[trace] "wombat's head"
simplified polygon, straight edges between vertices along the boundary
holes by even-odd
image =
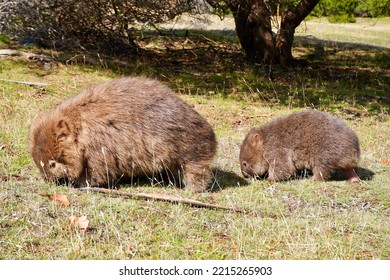
[[[264,176],[267,172],[269,167],[267,161],[263,160],[263,146],[264,142],[263,137],[263,133],[259,129],[253,128],[247,135],[242,144],[239,157],[240,164],[242,173],[245,178],[252,177],[260,177]]]
[[[35,117],[30,128],[29,139],[29,150],[43,178],[48,181],[53,181],[59,183],[66,181],[72,181],[79,177],[83,169],[83,156],[78,148],[76,136],[74,129],[71,123],[64,119],[58,118],[53,114],[46,114]]]

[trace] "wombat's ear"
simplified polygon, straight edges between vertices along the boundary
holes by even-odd
[[[67,122],[64,120],[60,120],[57,124],[56,128],[57,138],[58,140],[63,141],[67,140],[70,136],[71,135],[71,131],[69,126]]]
[[[254,133],[251,137],[251,142],[253,146],[257,146],[262,145],[263,141],[263,137],[262,137],[261,133]]]

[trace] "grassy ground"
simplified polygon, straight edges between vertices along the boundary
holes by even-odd
[[[270,78],[268,69],[248,64],[243,57],[234,34],[229,31],[189,31],[176,30],[168,36],[144,37],[138,41],[145,49],[143,56],[135,56],[130,52],[115,57],[84,51],[65,52],[33,49],[27,51],[51,53],[61,64],[45,65],[15,57],[0,60],[0,79],[46,82],[51,86],[38,88],[6,82],[0,83],[0,259],[390,259],[390,253],[390,128],[389,109],[390,54],[388,49],[349,44],[325,42],[314,38],[297,39],[294,51],[295,56],[308,62],[297,69],[274,69]],[[54,106],[66,97],[79,91],[87,84],[107,80],[118,76],[139,74],[157,78],[172,87],[179,96],[191,104],[213,125],[219,140],[219,151],[214,163],[214,180],[211,192],[194,195],[185,190],[142,182],[131,186],[122,184],[121,189],[128,192],[162,193],[227,206],[254,210],[262,214],[248,215],[194,208],[162,202],[133,200],[83,192],[72,188],[44,183],[26,150],[29,124],[36,113]],[[315,182],[308,178],[272,184],[262,181],[244,180],[240,175],[238,155],[241,142],[249,129],[272,118],[308,107],[328,111],[344,119],[359,135],[362,153],[360,174],[363,179],[357,186],[336,179],[328,182]],[[73,215],[86,215],[91,223],[91,230],[85,234],[67,227],[67,219]],[[60,207],[38,193],[63,193],[71,200],[70,207]],[[16,47],[2,43],[1,48]],[[366,44],[362,37],[358,43]]]
[[[335,42],[346,42],[358,44],[374,45],[374,46],[390,48],[390,32],[389,28],[390,24],[390,18],[370,19],[372,18],[358,18],[356,22],[352,24],[344,23],[333,24],[329,23],[327,19],[321,18],[323,19],[315,19],[302,23],[297,30],[297,35],[310,36],[324,40],[329,40]]]

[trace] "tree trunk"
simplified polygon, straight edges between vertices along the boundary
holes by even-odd
[[[280,29],[277,35],[276,44],[276,51],[275,55],[277,56],[279,61],[281,65],[285,66],[289,66],[292,65],[293,61],[292,51],[293,41],[294,39],[295,27],[292,27],[288,21],[286,21],[284,17],[283,17],[281,21]]]
[[[309,14],[317,4],[320,0],[302,0],[298,5],[291,8],[286,11],[283,15],[281,21],[280,29],[277,35],[276,44],[276,48],[275,55],[279,57],[280,64],[286,66],[291,66],[293,62],[292,49],[294,37],[295,30],[299,25]]]
[[[290,7],[282,14],[281,25],[278,34],[274,35],[272,31],[271,19],[272,13],[267,5],[268,2],[264,0],[234,0],[229,3],[229,7],[233,13],[235,21],[237,35],[241,45],[249,60],[255,63],[263,63],[267,64],[274,63],[279,63],[285,66],[291,66],[293,62],[292,49],[294,37],[295,29],[305,18],[317,4],[320,0],[302,0],[295,6]]]
[[[239,4],[230,6],[235,20],[236,30],[237,35],[240,41],[240,43],[249,60],[259,63],[269,63],[273,60],[274,54],[274,47],[275,43],[272,31],[271,20],[271,15],[264,2],[262,1],[248,0],[246,1],[235,1]]]

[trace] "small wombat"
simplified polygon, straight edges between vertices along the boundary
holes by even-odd
[[[260,127],[251,129],[242,144],[239,158],[243,177],[263,177],[268,176],[268,181],[276,181],[289,179],[299,170],[312,170],[314,180],[328,180],[333,169],[341,169],[349,181],[358,181],[359,178],[354,169],[358,164],[360,154],[359,141],[357,136],[342,120],[327,113],[311,110],[305,110],[272,120]]]
[[[211,177],[210,165],[216,152],[217,144],[212,127],[190,106],[172,93],[170,89],[155,80],[138,77],[122,78],[88,87],[78,94],[61,103],[58,107],[37,116],[32,123],[29,135],[29,150],[43,177],[49,181],[69,180],[77,186],[100,186],[113,184],[123,177],[128,178],[145,175],[151,176],[161,174],[180,175],[186,187],[198,192],[205,191]]]

